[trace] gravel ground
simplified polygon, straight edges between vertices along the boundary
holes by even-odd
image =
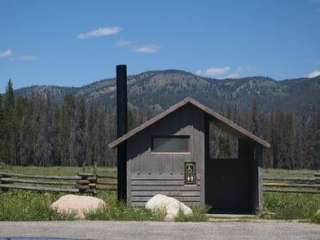
[[[186,239],[190,239],[195,240],[206,239],[229,240],[233,239],[240,240],[244,239],[263,240],[296,240],[300,239],[307,240],[320,240],[320,225],[305,223],[301,223],[269,220],[260,222],[230,222],[184,223],[146,222],[124,222],[102,221],[69,221],[65,222],[61,221],[57,222],[52,221],[48,222],[0,222],[0,237],[17,236],[40,237],[57,237],[79,239],[108,239],[127,240],[129,239],[150,240],[175,239],[173,240]]]

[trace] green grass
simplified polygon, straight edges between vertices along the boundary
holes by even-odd
[[[70,215],[60,215],[48,207],[63,194],[53,193],[41,193],[25,191],[9,191],[0,193],[0,221],[32,221],[55,220],[75,220],[74,216]],[[106,207],[94,212],[90,212],[86,215],[86,219],[91,220],[105,220],[148,221],[163,221],[166,214],[164,211],[152,212],[149,210],[142,208],[137,208],[129,207],[124,203],[117,201],[115,192],[98,192],[97,197],[102,199],[107,203]],[[207,221],[206,213],[207,209],[200,207],[193,207],[193,215],[187,216],[181,213],[177,216],[176,221]]]
[[[44,220],[69,220],[73,219],[73,216],[62,215],[57,213],[49,208],[50,204],[62,194],[57,194],[37,193],[25,191],[10,191],[6,192],[0,192],[0,221],[24,221],[37,220],[37,221]]]
[[[208,216],[205,214],[208,212],[208,208],[207,208],[203,206],[194,206],[196,207],[192,207],[193,214],[191,215],[186,215],[181,211],[179,211],[178,215],[175,219],[175,221],[180,222],[201,222],[208,221]]]
[[[313,216],[311,219],[313,222],[318,223],[320,224],[320,208]]]
[[[46,175],[51,176],[49,175],[62,176],[71,176],[76,175],[80,172],[93,172],[94,168],[91,166],[83,168],[81,167],[71,167],[59,166],[49,167],[27,166],[13,166],[0,164],[0,172],[9,172],[25,174],[30,175]],[[103,175],[107,175],[116,176],[116,168],[112,167],[98,167],[97,169],[97,173]]]
[[[115,193],[100,192],[97,197],[103,199],[108,205],[104,208],[94,212],[88,213],[86,217],[89,220],[112,220],[143,221],[162,221],[165,216],[165,212],[156,212],[154,213],[146,209],[142,208],[138,208],[128,207],[125,203],[117,201]]]
[[[83,171],[83,167],[70,167],[60,166],[48,167],[26,166],[17,166],[1,165],[0,163],[0,171],[5,171],[18,173],[40,175],[49,175],[66,176],[75,175],[79,172]],[[309,170],[305,169],[299,170],[272,169],[271,169],[264,169],[264,175],[267,177],[313,177],[315,170]],[[97,174],[116,176],[116,167],[97,167]],[[86,172],[93,172],[94,170],[93,166],[84,167]]]
[[[302,169],[298,170],[294,170],[278,169],[264,169],[264,176],[269,177],[314,177],[315,170]]]
[[[284,193],[264,193],[264,210],[269,211],[275,213],[271,218],[282,219],[312,219],[314,215],[320,207],[320,194]]]
[[[61,215],[50,209],[50,205],[64,194],[52,193],[41,193],[25,191],[9,191],[7,192],[0,192],[0,221],[26,221],[61,220],[71,220],[75,219],[73,215]],[[146,220],[153,221],[163,221],[165,214],[160,212],[152,213],[151,211],[141,208],[136,208],[128,207],[123,203],[119,203],[116,199],[116,194],[113,192],[99,192],[97,196],[107,202],[107,207],[95,212],[88,213],[86,217],[89,220],[127,220],[142,221]]]
[[[62,216],[49,209],[49,205],[63,194],[51,193],[41,193],[22,191],[14,191],[0,192],[0,220],[53,220],[72,219],[72,216]],[[320,194],[306,194],[284,193],[264,193],[264,210],[275,213],[270,217],[278,219],[312,219],[316,222],[320,222],[319,217],[314,215],[320,207]],[[109,207],[94,213],[89,213],[87,218],[93,220],[162,220],[164,213],[152,213],[142,208],[138,209],[128,207],[124,204],[116,201],[115,193],[111,193],[104,191],[98,192],[97,197],[101,198],[107,202]],[[49,175],[58,175],[63,176],[74,175],[84,170],[79,167],[39,167],[29,166],[27,167],[0,165],[0,171],[6,171],[26,174]],[[312,177],[315,171],[309,170],[283,170],[265,169],[265,176],[294,177]],[[185,216],[181,214],[177,217],[176,221],[206,221],[205,214],[206,210],[202,208],[193,208],[194,216]],[[97,170],[98,174],[109,175],[116,176],[116,168],[99,167]],[[89,172],[93,171],[93,167],[86,167],[85,171]]]

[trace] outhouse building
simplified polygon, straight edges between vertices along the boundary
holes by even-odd
[[[219,114],[192,98],[187,97],[141,125],[131,130],[108,145],[112,148],[120,148],[125,145],[121,150],[126,152],[122,156],[125,166],[120,174],[123,179],[125,188],[125,197],[128,204],[134,206],[144,206],[148,199],[159,193],[176,198],[188,205],[200,204],[209,206],[213,212],[230,213],[243,213],[247,214],[254,213],[262,209],[262,185],[261,172],[263,148],[269,148],[270,144],[264,140]],[[230,159],[211,159],[209,152],[209,126],[211,122],[223,130],[238,138],[238,157]]]

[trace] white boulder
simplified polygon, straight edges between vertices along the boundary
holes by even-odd
[[[101,199],[94,197],[86,196],[82,196],[70,194],[60,197],[58,200],[51,204],[50,208],[55,210],[56,211],[61,214],[74,214],[75,217],[81,219],[85,219],[85,214],[91,211],[95,211],[106,206],[106,203]]]
[[[161,194],[157,194],[150,199],[149,199],[145,206],[145,208],[150,210],[153,211],[166,211],[166,215],[165,220],[168,221],[173,221],[180,211],[181,211],[186,215],[191,215],[192,213],[192,209],[187,206],[174,198],[170,197]]]

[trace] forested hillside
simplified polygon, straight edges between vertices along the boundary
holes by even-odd
[[[129,77],[128,85],[129,95],[129,124],[131,128],[143,122],[186,96],[191,96],[266,139],[272,144],[272,148],[268,150],[264,162],[265,167],[286,168],[309,168],[316,169],[320,167],[320,77],[278,81],[263,77],[217,80],[200,77],[183,71],[169,70],[143,73]],[[8,164],[35,165],[78,165],[98,163],[100,165],[115,165],[115,152],[109,149],[107,144],[115,138],[115,84],[114,79],[107,79],[79,88],[35,86],[14,91],[10,80],[5,95],[0,96],[0,161]],[[216,144],[212,147],[218,156],[224,156],[234,152],[236,143],[225,134],[214,130],[212,136]]]

